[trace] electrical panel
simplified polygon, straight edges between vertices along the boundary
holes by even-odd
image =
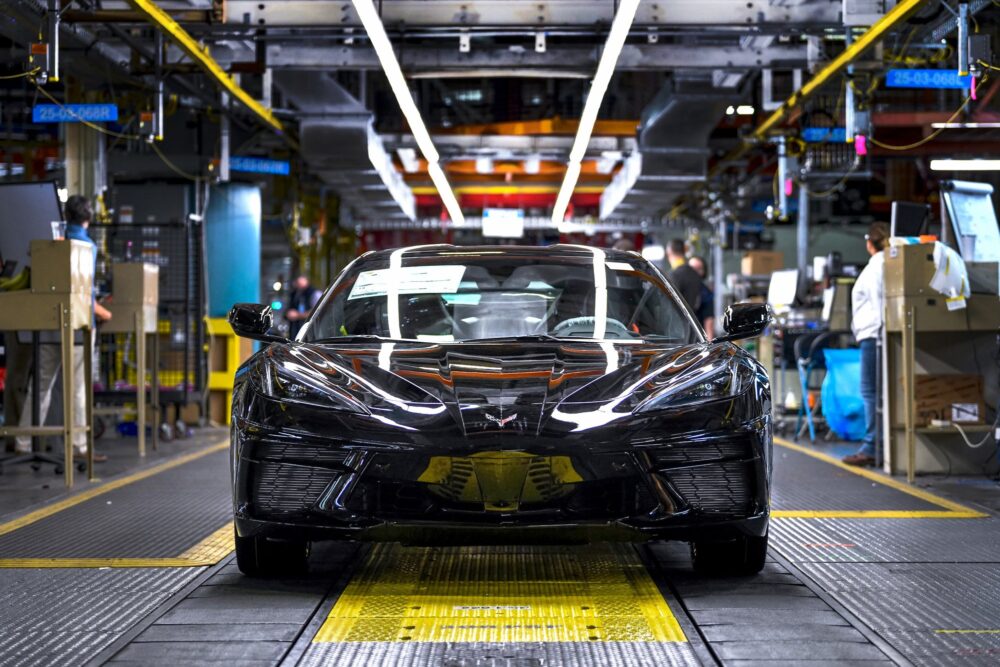
[[[893,0],[843,0],[843,25],[848,26],[869,26],[875,23],[892,7],[896,4]]]

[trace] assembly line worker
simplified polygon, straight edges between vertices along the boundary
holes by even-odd
[[[293,289],[290,295],[285,317],[289,324],[289,336],[294,339],[318,303],[322,295],[321,291],[312,286],[308,277],[300,274],[293,283]]]
[[[27,396],[21,413],[20,424],[24,428],[32,425],[32,382],[38,380],[40,397],[39,414],[41,423],[45,422],[51,402],[51,394],[60,371],[60,350],[57,345],[45,344],[39,347],[38,368],[34,369],[33,376],[28,385]],[[92,219],[91,205],[85,197],[74,195],[69,198],[65,205],[66,230],[65,238],[89,243],[92,248],[96,273],[97,247],[86,231]],[[85,422],[87,396],[84,373],[84,351],[82,346],[73,346],[74,385],[72,389],[75,421],[81,427]],[[86,453],[86,432],[76,432],[73,443],[76,458],[84,458]],[[99,321],[111,320],[111,313],[94,298],[92,302],[95,317]],[[16,439],[16,451],[23,453],[31,452],[31,437],[21,436]],[[63,400],[69,400],[69,389],[63,388]],[[95,455],[94,461],[105,461],[107,457]]]
[[[714,292],[708,287],[707,280],[708,276],[707,271],[707,265],[705,261],[702,257],[694,256],[688,260],[688,264],[699,276],[701,280],[701,290],[699,307],[695,314],[705,331],[708,339],[712,340],[715,336],[714,326],[715,322],[714,307]]]
[[[858,277],[852,291],[852,330],[859,344],[861,359],[861,376],[860,389],[863,400],[866,423],[865,436],[857,452],[843,458],[844,463],[857,466],[875,465],[875,443],[879,426],[877,418],[877,341],[881,334],[883,319],[884,250],[888,242],[889,232],[888,226],[881,221],[871,225],[865,237],[867,250],[870,256],[869,262]]]
[[[676,238],[667,243],[666,256],[671,269],[667,277],[678,292],[694,313],[698,311],[701,301],[702,279],[687,262],[685,255],[685,244],[682,239]]]

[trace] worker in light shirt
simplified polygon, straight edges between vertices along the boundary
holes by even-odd
[[[879,426],[877,416],[877,374],[878,370],[877,345],[883,322],[884,250],[888,242],[889,230],[885,222],[876,222],[871,225],[865,237],[867,250],[870,256],[869,262],[859,276],[852,290],[852,331],[860,346],[861,367],[860,390],[864,405],[866,424],[865,436],[857,452],[843,458],[844,463],[856,466],[871,466],[875,464],[875,444]]]

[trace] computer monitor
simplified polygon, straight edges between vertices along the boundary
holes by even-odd
[[[767,302],[777,313],[788,311],[795,302],[798,288],[798,269],[789,269],[773,272],[771,278],[768,290]]]
[[[55,184],[51,182],[0,183],[0,254],[5,262],[16,261],[18,266],[23,267],[29,265],[29,247],[32,240],[59,238],[61,234],[62,213]]]
[[[890,237],[912,237],[919,236],[925,232],[930,210],[928,205],[919,203],[900,201],[893,201],[891,207]]]

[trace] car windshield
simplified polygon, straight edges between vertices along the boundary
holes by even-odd
[[[359,260],[350,266],[325,296],[298,339],[306,342],[360,336],[440,342],[451,342],[526,337],[610,340],[654,340],[682,344],[703,341],[703,334],[658,272],[643,259],[616,254],[614,262],[598,249],[591,255],[548,255],[512,251],[464,252],[458,250],[410,257],[403,251]]]

